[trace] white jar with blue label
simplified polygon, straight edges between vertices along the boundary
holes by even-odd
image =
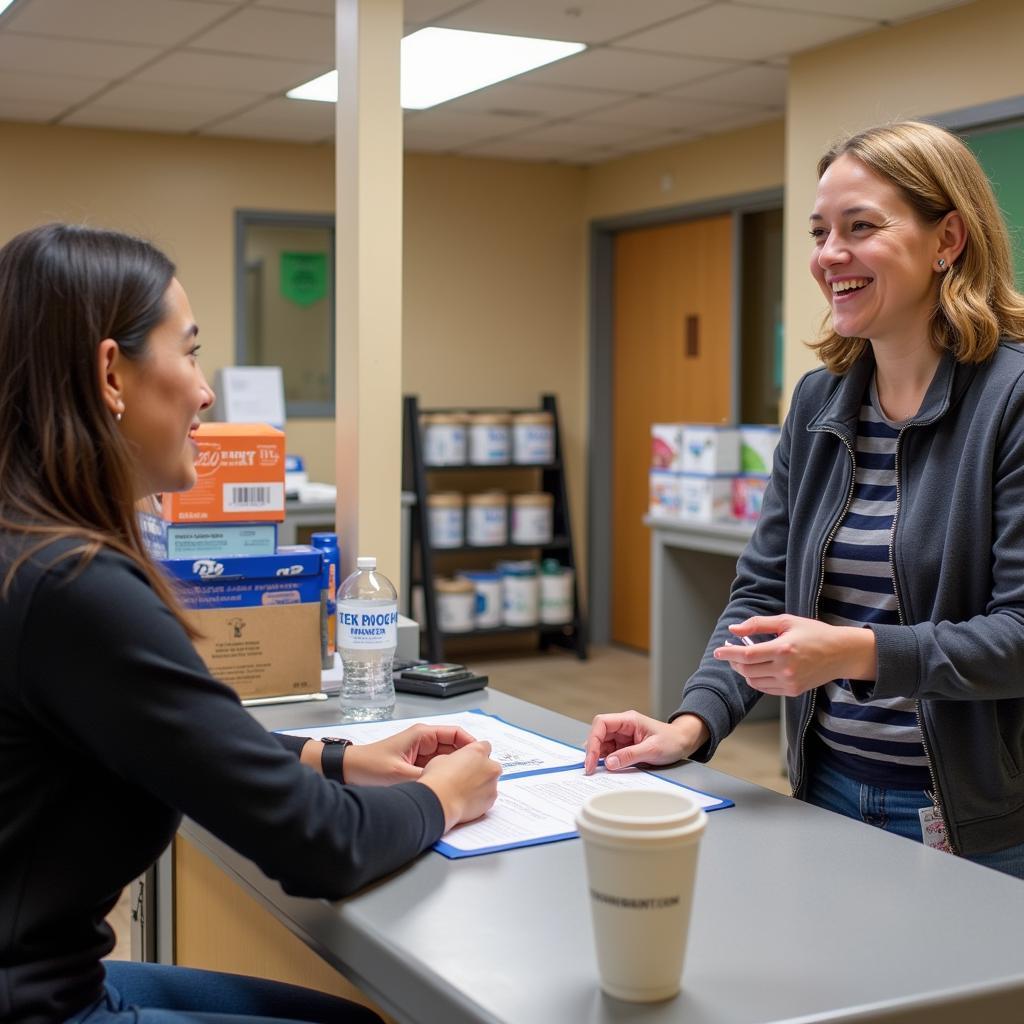
[[[508,502],[506,493],[498,491],[489,491],[484,493],[469,495],[467,503],[467,541],[469,545],[485,547],[506,545],[508,541]]]
[[[468,434],[466,416],[460,413],[436,413],[422,415],[423,461],[426,466],[447,466],[462,465],[466,464]]]
[[[511,453],[510,418],[508,414],[494,413],[476,413],[469,416],[469,462],[474,465],[504,465],[510,463]]]
[[[464,544],[464,496],[457,492],[439,492],[427,496],[428,520],[428,532],[432,546],[437,549],[458,548]]]
[[[376,557],[358,557],[357,570],[345,579],[339,588],[337,599],[337,644],[343,667],[341,695],[342,716],[345,721],[370,721],[392,718],[395,701],[392,668],[397,642],[397,593],[390,581],[376,570]]]
[[[493,628],[502,625],[502,580],[500,572],[487,570],[466,570],[459,573],[459,577],[468,580],[473,584],[475,592],[475,625],[477,629]]]
[[[503,624],[509,626],[535,626],[539,619],[539,586],[536,562],[508,562],[498,563],[502,576]]]
[[[516,413],[513,418],[513,461],[517,464],[548,464],[554,461],[555,454],[554,433],[554,422],[552,414],[546,411]]]

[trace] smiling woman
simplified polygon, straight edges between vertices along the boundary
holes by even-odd
[[[1024,878],[1024,466],[1024,299],[1014,288],[1007,235],[981,168],[959,139],[931,125],[907,122],[870,129],[834,146],[820,159],[810,270],[830,305],[822,337],[814,346],[825,365],[800,380],[784,425],[759,523],[739,565],[728,604],[669,725],[630,712],[597,716],[588,741],[588,769],[603,755],[611,769],[688,757],[705,761],[764,693],[785,696],[790,778],[796,797]],[[761,642],[735,645],[736,636]]]

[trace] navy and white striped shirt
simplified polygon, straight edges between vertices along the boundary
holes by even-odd
[[[820,620],[836,625],[864,626],[870,623],[900,624],[890,553],[891,533],[897,502],[895,457],[899,427],[881,414],[873,381],[860,412],[853,499],[825,555],[825,578],[819,609]],[[815,724],[821,759],[843,774],[868,785],[902,789],[929,789],[930,779],[914,700],[901,697],[861,703],[852,695],[847,680],[834,680],[819,689]]]

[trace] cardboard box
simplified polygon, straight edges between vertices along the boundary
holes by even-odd
[[[739,451],[739,432],[735,427],[689,424],[685,424],[683,430],[682,471],[689,474],[732,475],[740,472]]]
[[[277,524],[272,522],[257,523],[205,524],[181,524],[169,523],[160,517],[146,513],[140,513],[139,518],[145,544],[151,556],[156,559],[215,558],[269,555],[277,552]]]
[[[177,584],[178,597],[201,635],[195,647],[214,676],[235,689],[242,699],[319,691],[321,687],[321,588],[322,552],[310,546],[285,546],[276,555],[232,558],[170,559],[160,563]]]
[[[651,425],[651,469],[677,472],[682,470],[683,424],[673,423],[657,423]]]
[[[760,517],[764,494],[769,478],[765,476],[758,476],[748,475],[734,478],[732,484],[732,501],[734,518],[744,521],[756,521]]]
[[[682,498],[679,473],[664,470],[652,469],[649,474],[649,510],[651,515],[665,518],[676,519],[680,518],[681,502]]]
[[[163,518],[174,523],[214,523],[260,521],[281,522],[285,517],[285,434],[265,424],[205,423],[200,426],[194,435],[198,450],[195,460],[197,483],[190,491],[163,494],[161,513]]]
[[[740,469],[743,474],[766,475],[771,474],[774,452],[780,438],[780,428],[769,425],[747,425],[741,424],[739,428],[740,438]]]
[[[713,476],[680,474],[679,480],[680,494],[680,518],[689,522],[708,523],[726,521],[731,518],[732,506],[732,478],[727,476]]]

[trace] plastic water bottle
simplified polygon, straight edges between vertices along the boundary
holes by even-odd
[[[337,599],[338,618],[337,643],[343,666],[343,679],[341,693],[342,716],[345,721],[370,721],[391,718],[395,702],[395,693],[392,675],[392,666],[397,643],[397,593],[390,581],[376,570],[376,557],[358,557],[356,571],[344,580],[338,590]]]

